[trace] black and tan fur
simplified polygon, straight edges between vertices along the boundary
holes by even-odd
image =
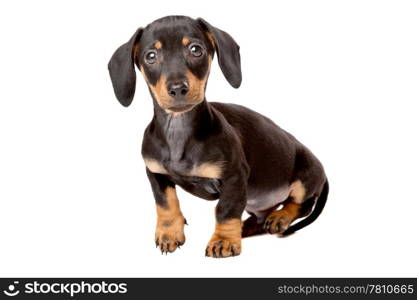
[[[141,72],[149,88],[154,104],[154,117],[144,133],[142,151],[148,177],[155,197],[158,216],[155,241],[162,252],[172,252],[185,242],[184,229],[185,218],[182,213],[175,189],[179,186],[194,195],[209,200],[219,199],[216,209],[216,227],[206,249],[206,255],[213,257],[226,257],[238,255],[241,251],[241,238],[266,233],[287,235],[313,222],[323,209],[328,194],[328,184],[322,165],[314,155],[290,134],[280,128],[269,119],[247,108],[237,105],[205,101],[205,92],[212,59],[216,53],[220,68],[228,82],[237,89],[242,82],[239,47],[230,35],[203,20],[180,16],[170,16],[155,21],[144,28],[139,28],[128,42],[118,48],[109,62],[109,70],[116,96],[122,105],[129,106],[134,96],[136,80],[135,65]],[[241,219],[244,209],[251,215],[243,224]],[[307,217],[294,224],[290,225],[302,217]]]

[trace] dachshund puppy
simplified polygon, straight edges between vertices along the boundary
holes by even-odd
[[[119,47],[113,55],[108,65],[111,79],[116,97],[123,106],[129,106],[134,96],[136,80],[135,65],[141,72],[148,86],[154,105],[154,116],[143,136],[142,154],[156,203],[157,219],[155,242],[163,253],[172,252],[185,243],[184,226],[185,222],[176,193],[176,185],[194,195],[207,200],[219,200],[215,210],[216,218],[215,230],[206,248],[206,255],[212,257],[229,257],[241,254],[241,238],[267,233],[285,236],[305,227],[316,219],[324,208],[329,188],[325,173],[319,160],[304,146],[292,136],[266,117],[242,106],[206,101],[205,94],[211,63],[215,54],[223,74],[232,87],[238,88],[242,81],[239,46],[229,34],[213,26],[203,19],[194,19],[183,16],[169,16],[157,20],[145,27],[137,30],[128,42]],[[243,224],[241,219],[244,209],[251,215]]]

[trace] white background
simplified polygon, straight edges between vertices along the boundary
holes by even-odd
[[[416,217],[417,205],[416,188],[417,8],[414,1],[250,1],[134,1],[1,1],[0,9],[0,276],[359,276],[417,276]],[[152,103],[143,79],[139,73],[135,100],[128,109],[122,107],[114,96],[107,70],[107,62],[116,48],[129,39],[136,29],[170,13],[204,18],[214,25],[230,33],[241,46],[243,81],[241,88],[236,90],[229,86],[215,63],[209,80],[207,99],[242,104],[270,117],[310,148],[323,163],[329,178],[331,191],[326,209],[316,222],[285,240],[267,235],[244,240],[242,256],[228,259],[204,258],[204,250],[214,228],[214,202],[203,201],[179,190],[182,209],[190,225],[186,227],[187,242],[180,250],[163,257],[154,245],[155,208],[140,152],[142,134],[152,115]]]

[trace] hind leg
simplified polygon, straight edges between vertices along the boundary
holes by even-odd
[[[259,224],[255,215],[252,214],[244,221],[242,229],[242,238],[244,238],[258,235],[263,234],[267,233],[266,232],[263,227],[263,223]]]
[[[273,234],[277,233],[280,234],[284,233],[294,221],[305,216],[309,214],[314,204],[314,198],[306,198],[310,194],[306,189],[304,184],[299,180],[298,180],[291,184],[289,198],[284,203],[282,208],[278,210],[271,212],[266,219],[263,225],[263,231]]]

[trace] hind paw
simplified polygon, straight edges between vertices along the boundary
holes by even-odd
[[[286,231],[289,227],[292,221],[292,220],[289,214],[284,210],[279,210],[271,213],[267,218],[264,223],[263,227],[265,231],[271,234],[277,234],[275,233],[281,234]]]

